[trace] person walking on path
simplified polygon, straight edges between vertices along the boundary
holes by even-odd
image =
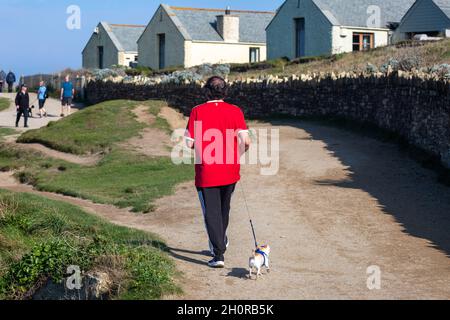
[[[46,100],[48,97],[48,90],[46,86],[45,85],[44,81],[40,81],[39,86],[38,92],[38,96],[39,110],[40,116],[42,119],[42,116],[47,117],[47,113],[45,107],[44,108]]]
[[[8,85],[8,93],[12,93],[13,91],[13,86],[16,81],[16,77],[14,73],[11,71],[10,70],[6,77],[6,81]]]
[[[71,81],[70,82],[70,77],[68,74],[65,78],[65,82],[62,83],[61,88],[61,117],[65,117],[64,111],[64,107],[67,106],[67,115],[71,115],[71,107],[73,99],[75,94],[75,90]]]
[[[20,91],[16,94],[15,102],[17,114],[15,126],[17,127],[19,126],[19,122],[22,115],[24,116],[24,127],[28,129],[28,114],[30,103],[27,87],[25,84],[23,84]]]
[[[235,187],[240,178],[240,157],[250,147],[250,140],[243,113],[239,107],[227,103],[223,101],[226,97],[228,88],[225,80],[219,77],[212,77],[207,82],[204,89],[208,102],[198,106],[193,109],[190,116],[185,136],[187,146],[195,150],[196,157],[195,174],[195,182],[203,213],[211,250],[214,257],[207,265],[213,268],[224,268],[224,255],[228,245],[227,229],[229,224],[230,204]]]
[[[3,87],[6,80],[6,73],[2,70],[0,70],[0,93],[4,92],[3,91]]]

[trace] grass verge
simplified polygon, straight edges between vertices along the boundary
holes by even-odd
[[[10,100],[6,98],[0,97],[0,111],[2,111],[8,109],[10,105]]]
[[[16,176],[20,182],[33,185],[39,190],[53,192],[91,200],[95,202],[115,205],[122,208],[130,207],[133,211],[146,213],[151,212],[154,208],[153,202],[160,197],[171,194],[178,183],[191,180],[193,176],[193,166],[187,165],[174,165],[170,158],[160,157],[153,158],[116,149],[108,154],[95,166],[85,166],[74,164],[59,160],[47,158],[37,152],[21,150],[5,144],[0,144],[0,171],[9,171],[16,170]]]
[[[112,147],[115,143],[123,141],[137,135],[144,128],[144,124],[138,122],[132,111],[140,102],[121,100],[114,100],[105,102],[85,109],[57,122],[50,122],[47,127],[28,131],[21,135],[18,140],[19,143],[39,143],[56,150],[69,153],[78,154],[96,153],[107,150]]]
[[[155,117],[155,121],[147,125],[170,132],[170,125],[157,115],[165,104],[160,101],[137,102],[117,100],[90,107],[48,127],[24,133],[19,140],[23,142],[39,142],[60,150],[83,152],[87,150],[100,150],[108,149],[102,160],[96,166],[82,166],[59,160],[47,158],[36,152],[20,150],[12,146],[0,143],[0,171],[17,170],[16,177],[23,183],[31,184],[38,189],[91,200],[95,202],[115,205],[122,208],[129,207],[134,211],[148,213],[154,209],[153,201],[158,198],[172,193],[174,188],[178,183],[189,181],[193,176],[193,167],[186,165],[174,165],[169,157],[150,157],[125,150],[115,143],[139,134],[146,124],[139,122],[132,110],[139,104],[148,106],[148,112]],[[91,132],[78,132],[87,130],[85,126],[94,118],[97,128]],[[120,121],[124,122],[119,130],[112,125]]]
[[[112,283],[107,294],[109,299],[158,299],[164,294],[172,294],[180,291],[172,281],[175,272],[173,264],[164,252],[165,246],[157,237],[147,233],[113,225],[101,219],[91,215],[72,205],[28,194],[14,193],[0,190],[0,299],[30,299],[39,287],[48,280],[59,283],[63,278],[68,265],[79,265],[81,270],[107,272],[111,277]]]
[[[16,130],[9,128],[0,128],[0,139],[4,137],[5,136],[16,134],[17,132]]]

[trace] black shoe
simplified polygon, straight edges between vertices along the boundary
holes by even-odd
[[[24,128],[29,128],[29,126],[27,125],[25,125]]]
[[[17,129],[19,127],[17,123],[15,126]]]

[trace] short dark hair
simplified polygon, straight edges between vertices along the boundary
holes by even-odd
[[[214,76],[210,78],[209,78],[206,83],[204,87],[204,93],[206,97],[209,101],[214,100],[222,100],[226,98],[228,91],[228,86],[225,80],[222,78],[218,76]]]

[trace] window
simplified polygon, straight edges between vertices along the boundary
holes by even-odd
[[[366,51],[374,48],[374,34],[372,33],[353,33],[353,51]]]
[[[250,48],[250,63],[253,63],[260,62],[260,48]]]

